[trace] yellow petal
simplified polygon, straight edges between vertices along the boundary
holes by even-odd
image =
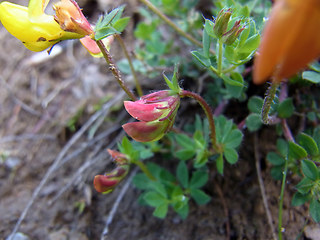
[[[44,11],[47,5],[50,0],[30,0],[29,3],[28,7],[28,11],[29,19],[35,18],[40,16],[44,14]]]
[[[73,39],[82,37],[81,35],[74,33],[66,32],[61,29],[59,25],[54,20],[53,16],[43,14],[35,18],[33,18],[31,22],[28,15],[28,8],[15,4],[7,2],[2,2],[0,5],[0,19],[4,27],[15,37],[22,41],[27,48],[33,51],[42,51],[50,47],[56,43],[63,40],[69,39]]]

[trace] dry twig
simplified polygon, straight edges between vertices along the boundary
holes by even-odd
[[[138,170],[137,166],[131,173],[129,177],[126,181],[126,182],[123,186],[120,192],[117,196],[117,198],[114,203],[106,221],[105,226],[102,232],[100,240],[106,240],[108,239],[109,227],[112,222],[119,205],[123,198],[125,194],[126,194],[132,179]]]
[[[92,116],[90,118],[82,127],[68,142],[60,152],[55,160],[46,173],[37,187],[34,191],[31,198],[21,214],[13,230],[8,239],[8,240],[12,240],[12,238],[18,230],[21,224],[40,192],[47,182],[53,173],[54,173],[69,150],[80,138],[90,127],[105,111],[110,111],[110,108],[116,103],[124,98],[125,94],[122,92],[113,99],[105,104],[104,105],[101,110],[97,112]]]
[[[254,154],[256,167],[258,180],[263,202],[267,217],[269,226],[270,227],[273,238],[275,240],[277,239],[276,232],[274,227],[272,218],[268,204],[267,197],[265,191],[263,180],[261,175],[261,171],[259,162],[260,158],[258,147],[258,138],[256,132],[254,135]]]

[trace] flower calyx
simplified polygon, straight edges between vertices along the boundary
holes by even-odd
[[[221,38],[223,43],[227,45],[232,45],[238,37],[240,34],[240,33],[246,28],[241,26],[241,20],[237,20],[239,21],[236,21],[232,28],[230,30],[223,34]]]
[[[84,36],[89,35],[93,33],[93,29],[83,14],[80,8],[77,3],[73,0],[61,0],[52,7],[54,8],[56,15],[55,13],[54,19],[60,26],[64,31],[77,33]]]

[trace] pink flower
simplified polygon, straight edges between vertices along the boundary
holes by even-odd
[[[169,90],[163,90],[147,95],[143,96],[140,100],[134,102],[130,101],[125,101],[124,105],[128,113],[133,117],[140,121],[140,122],[127,123],[122,126],[128,135],[132,137],[135,140],[141,142],[147,142],[159,140],[161,138],[172,128],[177,111],[180,103],[180,99],[179,95]]]
[[[107,173],[103,175],[99,175],[95,176],[94,181],[94,186],[96,190],[97,191],[103,193],[109,193],[124,179],[127,174],[129,170],[129,161],[126,155],[119,152],[108,149],[109,153],[117,164],[117,167],[109,173]]]

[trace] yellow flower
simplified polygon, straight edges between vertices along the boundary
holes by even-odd
[[[274,5],[271,14],[262,34],[262,40],[254,63],[253,82],[258,84],[264,83],[269,77],[273,77],[273,81],[280,81],[293,75],[302,69],[313,60],[320,56],[320,0],[277,0]]]
[[[53,16],[45,14],[44,12],[49,0],[30,0],[28,8],[23,6],[7,2],[0,3],[0,20],[5,28],[15,37],[20,40],[29,50],[36,51],[42,51],[63,40],[72,39],[78,39],[84,37],[84,35],[78,33],[65,31],[61,29],[60,25],[56,22]]]

